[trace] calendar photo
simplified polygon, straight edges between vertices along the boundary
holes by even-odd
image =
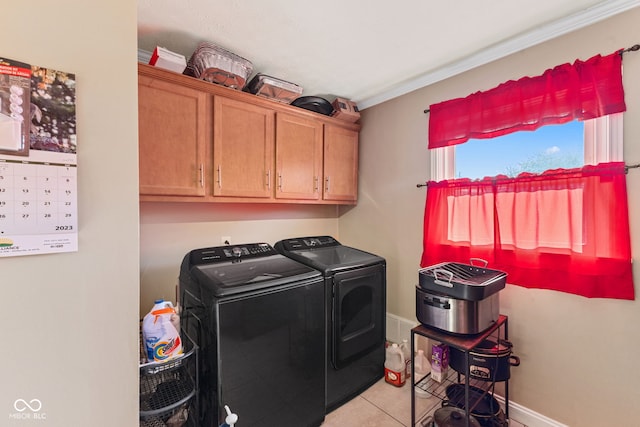
[[[36,66],[31,67],[31,81],[30,148],[38,150],[69,153],[76,153],[76,110],[75,75],[73,74]]]
[[[0,151],[0,257],[42,254],[77,251],[78,238],[77,201],[76,83],[74,74],[31,65],[29,83],[25,89],[26,98],[22,104],[28,107],[28,118],[25,122],[28,133],[27,150],[22,152]],[[0,147],[10,144],[3,133],[0,137]]]
[[[30,102],[31,68],[29,64],[5,58],[0,58],[0,154],[7,154],[21,156],[28,156],[30,144]]]

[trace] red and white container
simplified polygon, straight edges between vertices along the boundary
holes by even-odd
[[[385,376],[385,381],[397,387],[400,387],[404,385],[406,380],[406,365],[404,355],[398,344],[394,343],[392,345],[386,348],[386,354],[384,366]]]
[[[165,69],[179,73],[183,73],[186,67],[186,58],[182,55],[171,51],[163,47],[157,46],[151,56],[148,64],[156,67]]]

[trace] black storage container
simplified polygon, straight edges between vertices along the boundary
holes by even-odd
[[[495,382],[507,381],[510,377],[510,366],[519,366],[520,362],[519,357],[512,354],[512,342],[501,340],[497,342],[490,339],[486,339],[475,348],[469,352],[469,374],[472,378],[484,381]],[[451,348],[450,353],[450,366],[455,370],[461,373],[465,373],[465,353],[455,348]]]

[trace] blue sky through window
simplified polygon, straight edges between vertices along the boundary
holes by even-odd
[[[583,122],[573,121],[565,124],[544,126],[534,131],[522,131],[491,139],[472,139],[467,142],[456,146],[456,178],[465,177],[475,179],[502,174],[513,175],[522,171],[537,172],[560,167],[568,168],[581,167],[584,163],[584,129]]]

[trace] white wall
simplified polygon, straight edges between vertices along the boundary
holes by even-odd
[[[140,287],[140,315],[144,315],[152,307],[154,299],[161,298],[175,300],[180,264],[186,253],[193,249],[222,245],[221,237],[231,237],[231,244],[263,242],[273,245],[281,239],[306,236],[323,235],[331,235],[339,239],[337,212],[336,206],[319,205],[248,204],[152,203],[143,202],[140,209],[141,232],[140,236],[141,254]]]
[[[607,54],[640,42],[640,7],[590,27],[526,50],[490,64],[366,110],[362,114],[360,173],[360,197],[357,207],[343,211],[339,223],[341,239],[344,243],[368,249],[387,258],[388,266],[388,311],[403,318],[415,319],[415,287],[421,252],[425,188],[417,189],[415,185],[428,179],[427,126],[429,117],[422,113],[430,104],[491,88],[510,79],[541,74],[544,70],[579,58],[586,59],[598,53]],[[512,370],[510,398],[521,405],[565,424],[578,427],[625,426],[640,425],[640,413],[637,409],[637,388],[640,381],[637,359],[640,349],[638,330],[640,323],[640,301],[623,301],[585,298],[551,291],[527,289],[509,285],[500,295],[501,311],[509,316],[509,332],[523,364]],[[624,55],[624,82],[628,109],[624,119],[625,159],[628,164],[640,163],[640,52]],[[631,170],[628,175],[632,246],[636,264],[640,251],[640,170]],[[640,283],[640,272],[636,267],[633,272],[636,283]]]
[[[0,56],[76,74],[77,87],[79,252],[73,253],[30,256],[0,259],[0,283],[2,299],[0,314],[2,353],[0,360],[0,426],[44,425],[54,427],[85,426],[135,426],[138,422],[138,279],[139,275],[137,165],[136,3],[123,0],[99,2],[75,0],[43,1],[3,3],[0,30]],[[18,420],[10,418],[16,399],[38,399],[43,403],[39,415],[47,420]]]

